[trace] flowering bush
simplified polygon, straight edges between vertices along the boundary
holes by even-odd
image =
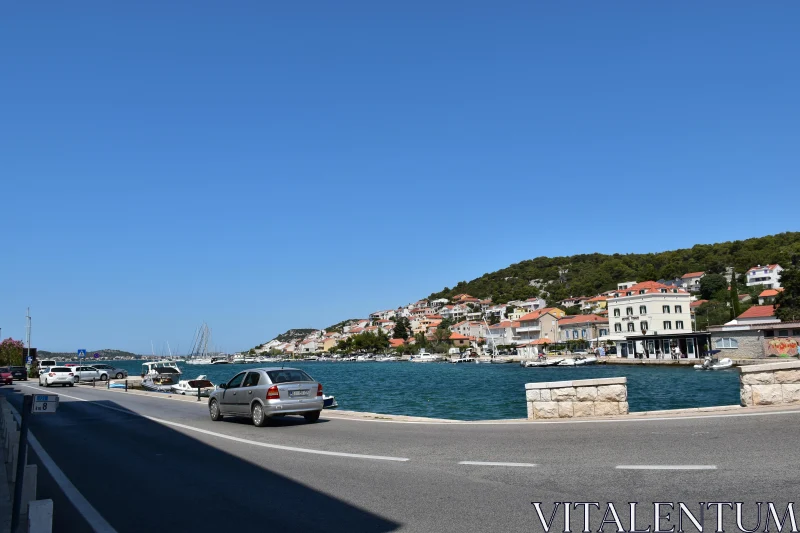
[[[23,351],[24,345],[22,341],[15,340],[10,337],[0,342],[0,365],[4,366],[13,365],[19,366],[23,364]]]

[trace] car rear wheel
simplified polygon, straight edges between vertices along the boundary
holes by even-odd
[[[100,380],[102,381],[106,381],[108,380],[108,376],[107,374],[103,374],[100,376]]]
[[[209,409],[210,415],[212,421],[217,421],[222,420],[223,416],[222,418],[217,400],[212,400],[209,405]]]
[[[259,427],[263,427],[267,422],[267,418],[264,413],[263,408],[260,404],[256,403],[252,409],[252,419],[255,426]]]
[[[71,387],[75,385],[73,383],[69,383],[71,384],[69,384],[67,385]]]
[[[119,372],[115,375],[115,379],[123,379],[124,376],[123,373]]]
[[[321,411],[312,411],[314,412],[309,412],[304,414],[303,416],[308,423],[312,423],[316,422],[319,418],[321,413]]]

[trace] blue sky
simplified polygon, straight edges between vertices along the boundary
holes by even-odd
[[[6,2],[0,18],[0,101],[0,170],[3,200],[0,323],[3,336],[23,337],[25,308],[32,307],[34,346],[51,350],[117,348],[140,352],[188,349],[196,326],[207,320],[218,348],[229,351],[250,348],[291,327],[318,327],[401,304],[527,258],[578,253],[658,251],[800,229],[794,204],[800,190],[800,82],[797,2],[666,2],[539,3],[533,2],[166,2],[95,2]]]

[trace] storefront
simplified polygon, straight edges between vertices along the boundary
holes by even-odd
[[[664,334],[658,335],[646,335],[626,336],[624,340],[615,341],[618,357],[627,358],[658,359],[684,358],[693,359],[703,358],[710,345],[710,334],[699,332],[668,335]]]

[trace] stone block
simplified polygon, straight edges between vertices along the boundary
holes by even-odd
[[[558,404],[558,413],[560,418],[573,418],[573,406],[574,402],[570,401],[559,401]]]
[[[619,410],[620,414],[628,414],[629,412],[629,405],[627,401],[623,401],[625,402],[619,402]]]
[[[775,372],[775,383],[786,384],[800,384],[800,370],[783,370]]]
[[[785,384],[781,385],[782,391],[782,402],[787,404],[792,403],[800,403],[800,383],[794,383],[792,384]]]
[[[776,385],[752,385],[753,405],[773,405],[782,403],[782,394],[781,385]]]
[[[741,374],[767,372],[774,372],[780,370],[800,369],[800,361],[785,361],[783,362],[774,362],[765,364],[740,366],[739,370]]]
[[[40,500],[32,501],[28,504],[27,521],[27,531],[30,533],[52,533],[53,509],[53,501],[49,499],[45,500]]]
[[[529,419],[533,419],[535,418],[534,413],[534,402],[530,401],[528,401],[527,403],[526,401],[527,409],[527,418]]]
[[[542,389],[540,392],[540,401],[547,402],[551,401],[551,391],[548,389]]]
[[[550,390],[551,401],[571,401],[575,399],[576,395],[575,388],[573,387],[566,387],[564,388],[555,388]]]
[[[598,402],[594,402],[594,406],[595,416],[619,415],[619,402],[614,401],[612,402],[596,401]]]
[[[577,417],[595,416],[594,402],[588,401],[582,402],[573,402],[573,416]]]
[[[558,402],[543,401],[541,402],[534,402],[533,406],[534,410],[534,417],[538,419],[547,419],[558,418]]]
[[[741,374],[741,383],[745,385],[760,385],[771,384],[775,383],[775,372],[760,372],[758,373],[746,373]]]
[[[531,401],[537,401],[541,400],[541,389],[530,389],[526,390],[526,400],[530,402]]]
[[[597,387],[597,402],[619,402],[627,400],[627,391],[625,385],[605,385]]]
[[[752,385],[742,385],[740,389],[740,402],[742,406],[748,407],[753,405]]]
[[[597,396],[597,386],[589,386],[585,387],[576,387],[576,399],[581,402],[591,402],[596,400]]]

